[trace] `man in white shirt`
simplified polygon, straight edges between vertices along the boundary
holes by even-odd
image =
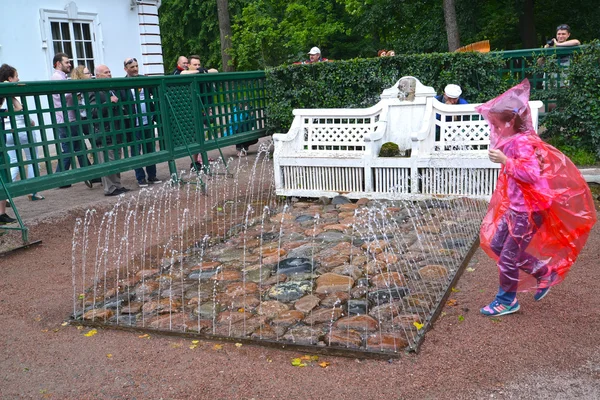
[[[83,140],[78,138],[79,134],[78,127],[69,123],[76,120],[76,111],[72,109],[67,111],[67,118],[65,118],[63,111],[56,111],[56,122],[64,125],[57,128],[59,139],[64,140],[72,137],[72,140],[61,142],[61,147],[62,153],[65,157],[57,163],[57,172],[66,171],[71,167],[71,162],[72,158],[69,153],[76,152],[80,152],[86,149]],[[68,55],[64,53],[57,53],[53,59],[54,72],[50,80],[67,80],[67,74],[71,72],[71,62]],[[64,107],[73,107],[74,101],[71,93],[66,93],[62,94],[52,94],[54,110],[59,110]],[[77,157],[80,168],[89,165],[89,159],[80,153]],[[85,181],[86,185],[91,188],[93,184],[89,181]],[[60,188],[67,188],[72,185],[65,185]]]

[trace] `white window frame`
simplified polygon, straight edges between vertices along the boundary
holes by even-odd
[[[52,60],[55,54],[53,44],[53,40],[51,28],[51,23],[56,22],[60,23],[67,22],[72,32],[72,23],[86,23],[90,25],[92,40],[92,49],[94,57],[94,63],[96,66],[103,63],[102,45],[102,37],[98,15],[97,13],[79,12],[75,2],[71,2],[62,10],[40,9],[40,30],[42,38],[42,46],[46,51],[48,79],[50,78],[54,70],[52,64]],[[77,60],[76,55],[68,54],[72,59]],[[71,39],[74,44],[74,36],[71,34]],[[74,61],[73,65],[74,67],[78,64]],[[75,45],[72,50],[76,51]]]

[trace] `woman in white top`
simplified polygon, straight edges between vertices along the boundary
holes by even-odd
[[[20,128],[26,128],[25,116],[22,112],[23,106],[17,97],[0,99],[0,109],[5,109],[11,112],[10,102],[12,102],[12,111],[15,113],[14,118],[15,126],[11,122],[11,118],[7,117],[3,118],[4,122],[4,133],[6,136],[6,148],[15,147],[15,135],[13,132],[18,129],[18,142],[21,146],[29,144],[28,131]],[[0,82],[18,82],[19,78],[17,70],[13,67],[4,63],[0,68]],[[32,161],[32,154],[34,151],[37,159],[37,147],[24,147],[25,156],[25,160]],[[10,164],[18,163],[17,150],[8,150]],[[34,193],[28,196],[31,201],[43,200],[44,196],[38,193]],[[12,181],[14,182],[19,172],[19,168],[15,166],[10,169]],[[34,173],[33,163],[27,164],[27,177],[33,177]],[[35,122],[30,119],[30,125],[35,127]],[[21,176],[21,180],[27,178]]]

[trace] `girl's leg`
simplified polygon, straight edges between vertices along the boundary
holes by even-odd
[[[533,257],[524,252],[529,244],[537,228],[536,224],[530,221],[530,214],[509,210],[507,219],[508,231],[498,260],[500,286],[496,299],[503,304],[510,304],[515,300],[519,279],[519,269],[524,267],[524,261],[530,262]]]

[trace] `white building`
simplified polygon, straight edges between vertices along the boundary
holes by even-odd
[[[161,0],[0,0],[0,63],[7,63],[18,69],[21,81],[49,80],[53,72],[52,59],[57,52],[66,52],[73,60],[73,67],[83,64],[93,71],[94,66],[105,64],[109,66],[114,77],[124,76],[123,59],[135,56],[140,66],[140,73],[147,75],[163,75],[164,71],[158,13]]]

